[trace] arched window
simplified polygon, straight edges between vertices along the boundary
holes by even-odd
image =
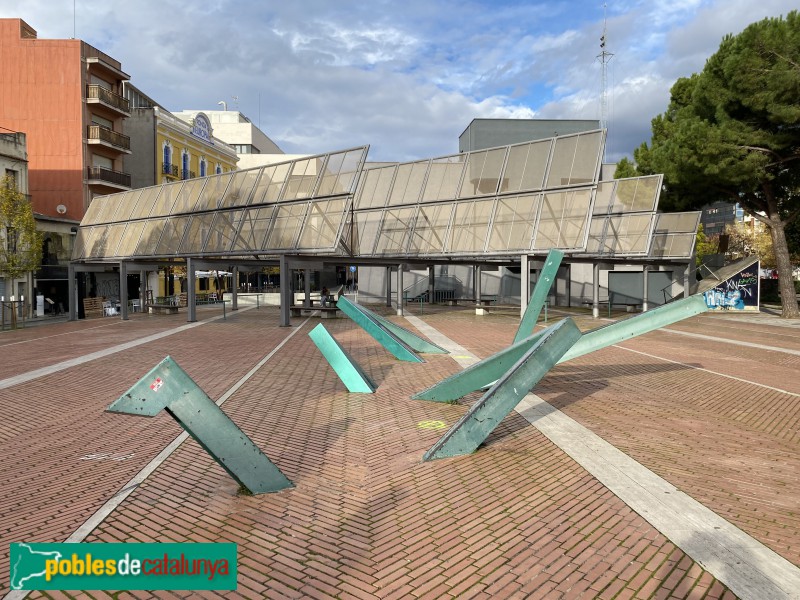
[[[221,174],[222,172],[222,167],[220,163],[217,163],[216,166],[216,171],[215,169],[216,174]]]
[[[184,149],[182,156],[182,179],[189,179],[189,162],[190,158],[188,150]]]
[[[168,141],[163,144],[163,158],[162,173],[167,174],[171,174],[172,172],[171,163],[172,165],[172,149],[170,144]]]
[[[199,171],[200,177],[204,177],[206,176],[206,172],[207,166],[206,158],[204,156],[200,158],[199,167]]]

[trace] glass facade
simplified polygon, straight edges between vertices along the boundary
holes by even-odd
[[[610,256],[644,256],[652,246],[663,257],[684,256],[685,246],[694,240],[696,212],[679,217],[656,214],[661,175],[598,183],[605,133],[599,130],[413,162],[365,166],[368,147],[306,157],[257,168],[180,181],[94,199],[78,231],[73,260],[273,256],[284,253],[302,253],[385,257],[510,256],[522,253],[539,254],[556,247],[570,253]]]

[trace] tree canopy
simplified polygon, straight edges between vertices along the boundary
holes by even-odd
[[[791,265],[784,228],[800,217],[800,15],[793,10],[784,18],[771,18],[752,24],[739,34],[726,36],[715,54],[708,59],[702,72],[678,80],[673,86],[667,111],[652,120],[652,139],[635,150],[634,155],[639,173],[665,173],[665,190],[662,206],[673,210],[696,209],[717,200],[739,203],[746,211],[767,225],[773,240],[783,299],[783,317],[800,317],[791,279]]]
[[[18,278],[40,267],[42,252],[42,244],[41,233],[36,230],[36,226],[31,205],[26,196],[18,191],[9,177],[5,177],[0,183],[0,275],[12,279]]]

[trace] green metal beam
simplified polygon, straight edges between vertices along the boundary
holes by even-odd
[[[513,341],[513,344],[523,340],[531,335],[541,312],[554,281],[564,255],[562,251],[555,249],[550,249],[538,278],[526,310],[521,320]],[[525,294],[528,290],[521,290]],[[523,278],[524,282],[528,278]]]
[[[489,391],[484,394],[456,424],[425,453],[423,461],[468,454],[476,450],[496,427],[516,406],[519,402],[559,360],[563,355],[581,336],[580,331],[571,319],[567,318],[550,328],[497,382]]]
[[[254,494],[273,492],[294,486],[285,476],[250,439],[203,391],[169,355],[157,365],[123,395],[112,403],[106,410],[110,412],[152,417],[165,410],[242,486]]]
[[[445,349],[421,337],[409,330],[363,307],[359,307],[364,311],[372,314],[372,316],[397,337],[406,343],[406,344],[417,352],[435,354],[448,354],[449,352]]]
[[[337,307],[361,327],[389,352],[399,360],[409,362],[424,362],[422,358],[405,342],[364,311],[363,307],[349,301],[344,295],[337,299]]]
[[[696,315],[700,314],[709,310],[702,295],[695,295],[669,303],[619,322],[613,323],[585,332],[582,337],[566,354],[559,362],[564,362],[624,341]]]
[[[472,392],[483,388],[502,377],[543,335],[552,329],[551,326],[486,358],[416,394],[411,398],[441,402],[452,402]]]
[[[377,387],[360,367],[331,335],[324,326],[320,323],[308,334],[350,393],[374,393]]]
[[[584,333],[581,338],[559,361],[560,363],[632,338],[701,313],[708,310],[702,295],[693,295],[619,322],[609,324]],[[501,377],[505,371],[531,347],[547,329],[545,329],[494,354],[467,368],[416,394],[411,398],[443,402],[454,401],[470,393],[490,385]]]

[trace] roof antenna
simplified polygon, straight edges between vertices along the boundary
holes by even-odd
[[[606,50],[607,32],[607,18],[606,16],[607,4],[603,3],[604,15],[604,19],[603,32],[600,41],[600,52],[596,57],[601,63],[601,87],[600,110],[600,125],[602,129],[608,130],[608,100],[607,77],[607,67],[614,54]]]

